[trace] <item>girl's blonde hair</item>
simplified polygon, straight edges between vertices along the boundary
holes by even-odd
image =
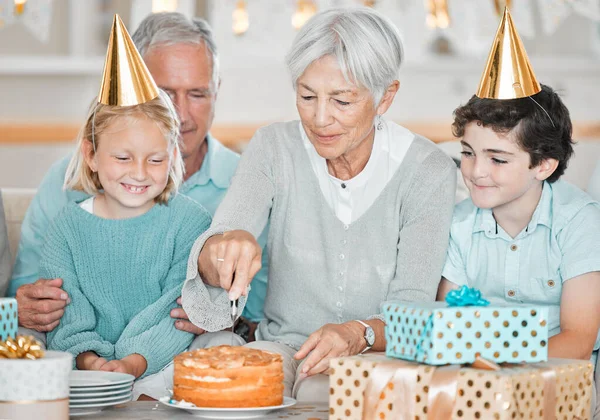
[[[180,122],[170,97],[163,91],[159,89],[159,96],[152,100],[135,106],[111,106],[98,103],[96,98],[91,106],[84,126],[78,134],[76,150],[67,168],[63,188],[82,191],[90,195],[96,195],[103,189],[97,173],[92,171],[86,162],[84,145],[86,141],[92,144],[93,154],[97,150],[99,138],[114,121],[123,117],[138,117],[143,116],[157,123],[169,145],[170,149],[176,153],[171,153],[169,175],[167,184],[163,192],[154,199],[157,203],[166,204],[172,194],[176,194],[183,180],[184,168],[184,163],[180,153],[179,140]]]

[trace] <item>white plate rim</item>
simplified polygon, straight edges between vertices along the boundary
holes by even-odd
[[[70,393],[69,396],[70,399],[77,399],[91,397],[115,396],[131,392],[133,388],[127,387],[123,388],[114,390],[107,390],[96,392],[92,392]]]
[[[121,400],[119,400],[111,402],[91,403],[81,404],[71,404],[71,401],[69,401],[69,409],[86,408],[107,407],[121,404],[129,402],[132,400],[131,395]]]
[[[105,392],[115,390],[124,390],[133,387],[133,382],[130,384],[109,385],[94,387],[84,387],[70,388],[70,393],[74,393],[94,391],[101,391]]]
[[[117,401],[128,397],[132,397],[133,392],[131,391],[126,394],[122,395],[111,396],[96,398],[92,397],[88,397],[80,399],[74,399],[69,396],[69,404],[76,404],[80,405],[82,403],[104,402]]]
[[[69,379],[69,384],[70,388],[95,387],[103,386],[116,385],[122,384],[131,383],[135,380],[134,376],[129,374],[116,372],[111,372],[80,370],[75,370],[71,372]],[[85,383],[79,384],[73,384],[72,381],[73,379],[82,381],[83,380],[76,377],[81,376],[85,378],[85,376],[101,376],[108,377],[107,382],[99,383],[94,384],[93,382],[86,384]],[[111,375],[114,379],[110,379]]]
[[[157,401],[169,407],[190,411],[197,412],[207,412],[230,413],[258,412],[267,411],[272,411],[290,407],[294,406],[298,402],[293,398],[284,396],[283,404],[277,406],[255,407],[228,408],[208,407],[187,407],[173,404],[168,401],[161,401],[160,399]]]
[[[109,385],[97,387],[84,387],[70,388],[70,393],[81,393],[93,391],[94,392],[99,392],[120,391],[125,390],[133,387],[133,383],[127,383],[125,384],[113,385]]]

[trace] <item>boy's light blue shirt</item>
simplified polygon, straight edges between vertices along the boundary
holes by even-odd
[[[44,178],[26,213],[22,226],[19,247],[7,295],[14,296],[19,286],[37,281],[39,277],[39,262],[41,249],[46,231],[50,223],[69,202],[85,200],[88,195],[78,191],[64,191],[62,188],[67,167],[71,156],[67,156],[53,165]],[[213,216],[226,192],[237,166],[240,156],[223,145],[209,134],[207,136],[208,150],[200,170],[190,176],[180,188],[180,192],[203,206]],[[243,316],[255,321],[262,320],[268,269],[267,254],[266,249],[263,253],[262,268],[252,282],[252,289]],[[268,225],[257,241],[264,250],[267,237]]]
[[[541,198],[528,226],[513,239],[497,224],[490,209],[478,209],[469,197],[455,207],[446,262],[442,274],[444,278],[460,286],[465,285],[479,289],[484,297],[494,303],[531,303],[549,305],[549,333],[552,337],[560,332],[560,302],[563,283],[574,277],[600,270],[600,205],[587,194],[571,184],[560,180],[552,184],[544,182]],[[595,351],[600,347],[600,340],[596,340]]]

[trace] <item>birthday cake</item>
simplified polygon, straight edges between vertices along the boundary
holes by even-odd
[[[183,353],[174,358],[174,380],[173,399],[180,401],[184,400],[194,404],[199,407],[212,407],[227,408],[276,406],[283,404],[283,365],[281,355],[265,351],[243,347],[235,347],[223,345],[206,349],[200,349]]]

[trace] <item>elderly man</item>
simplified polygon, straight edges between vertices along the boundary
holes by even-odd
[[[179,13],[162,13],[148,16],[140,25],[132,38],[158,86],[170,95],[178,111],[181,121],[182,152],[185,164],[185,181],[179,191],[202,205],[213,215],[226,192],[240,156],[229,150],[212,137],[209,132],[214,116],[215,103],[220,82],[218,53],[209,25],[202,19],[190,19]],[[39,279],[38,270],[40,250],[47,227],[62,208],[70,202],[83,200],[87,196],[79,192],[61,190],[70,155],[54,164],[44,178],[23,222],[21,241],[8,294],[17,296],[20,326],[40,332],[52,331],[58,324],[70,299],[62,288],[62,279]],[[250,297],[250,302],[243,315],[254,323],[263,318],[263,304],[266,291],[266,263],[264,268],[258,276],[260,280],[254,282]],[[204,331],[190,323],[185,312],[180,308],[171,312],[176,328],[201,335]]]

